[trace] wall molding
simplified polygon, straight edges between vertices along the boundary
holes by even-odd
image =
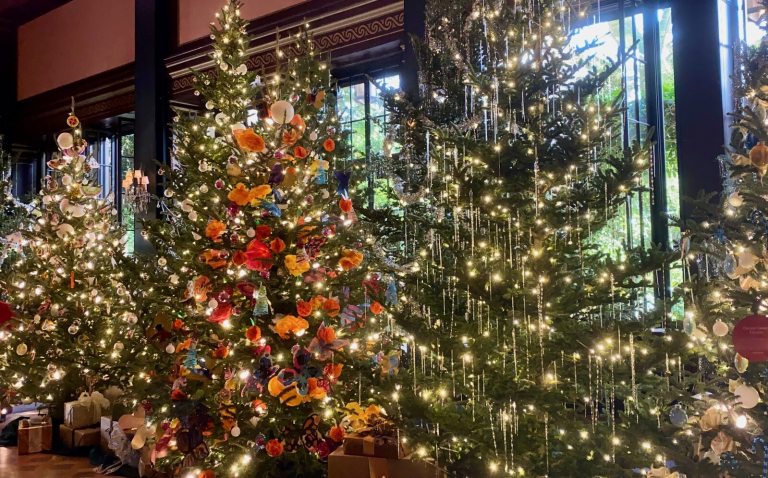
[[[404,0],[310,0],[290,8],[250,21],[248,31],[252,38],[247,53],[247,64],[251,70],[270,72],[278,62],[275,51],[278,34],[283,44],[288,42],[287,38],[305,24],[309,24],[309,30],[318,49],[331,57],[331,67],[347,72],[356,64],[375,69],[397,67],[402,61],[402,43],[404,39]],[[99,124],[103,119],[134,111],[134,65],[131,63],[17,102],[16,138],[32,145],[44,134],[59,130],[69,110],[70,97],[75,96],[77,113],[86,126]],[[176,104],[199,105],[199,99],[193,95],[193,71],[212,71],[213,64],[209,56],[213,45],[209,36],[180,45],[165,61],[170,87],[170,100]]]

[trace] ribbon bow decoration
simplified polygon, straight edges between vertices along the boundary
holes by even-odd
[[[102,411],[108,409],[110,405],[109,400],[104,397],[100,392],[96,391],[90,393],[86,392],[81,393],[77,401],[81,405],[90,409],[91,410],[93,423],[98,423],[102,415]]]

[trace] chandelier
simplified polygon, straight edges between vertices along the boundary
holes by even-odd
[[[129,207],[135,212],[142,213],[146,213],[149,201],[150,195],[148,191],[149,177],[143,174],[142,170],[138,169],[132,172],[127,170],[125,177],[122,182],[122,187],[124,190],[123,203]]]

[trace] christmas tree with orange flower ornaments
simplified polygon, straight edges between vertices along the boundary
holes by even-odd
[[[153,344],[152,369],[141,371],[145,408],[156,434],[148,442],[156,468],[210,476],[323,476],[323,459],[343,441],[345,416],[365,413],[365,409],[347,403],[362,398],[357,379],[366,362],[364,327],[383,311],[385,285],[363,252],[373,240],[359,230],[350,194],[350,176],[336,114],[329,73],[305,32],[284,35],[276,72],[263,80],[247,70],[245,51],[248,41],[237,1],[230,1],[217,15],[219,24],[212,27],[214,72],[196,75],[196,93],[203,96],[207,112],[195,117],[175,117],[174,164],[163,173],[168,180],[160,206],[167,219],[147,226],[147,236],[157,249],[156,288],[144,297],[149,339]]]

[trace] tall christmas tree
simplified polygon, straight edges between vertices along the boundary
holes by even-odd
[[[649,163],[648,148],[637,144],[622,151],[617,122],[622,114],[622,103],[603,97],[602,86],[618,64],[596,71],[589,64],[589,51],[570,43],[579,13],[560,1],[432,1],[427,4],[427,42],[420,46],[422,96],[407,102],[402,94],[391,97],[394,138],[403,150],[385,161],[395,177],[392,193],[400,208],[381,228],[388,253],[412,271],[403,274],[402,305],[395,313],[404,345],[395,340],[385,357],[411,363],[401,369],[397,380],[381,380],[377,385],[395,389],[386,406],[401,422],[406,436],[422,455],[432,455],[461,476],[629,476],[666,466],[687,456],[668,435],[674,426],[667,417],[683,383],[678,354],[688,339],[668,320],[669,302],[653,300],[654,286],[664,292],[664,283],[652,284],[653,274],[670,258],[668,253],[624,246],[619,252],[604,248],[602,230],[615,219],[629,197],[642,194]]]
[[[695,219],[687,222],[685,261],[689,279],[685,286],[687,328],[692,332],[697,367],[692,386],[694,392],[684,405],[687,412],[694,417],[684,431],[695,444],[698,463],[690,465],[693,476],[713,476],[719,472],[732,476],[766,476],[768,465],[765,407],[766,348],[765,333],[768,327],[765,298],[766,282],[766,212],[768,197],[764,176],[768,167],[768,37],[764,37],[757,47],[743,48],[734,77],[736,105],[734,112],[731,145],[721,159],[724,175],[724,192],[718,205],[711,204],[712,195],[702,197],[693,203],[697,208]],[[757,23],[765,30],[768,19],[763,12]]]
[[[50,172],[44,179],[40,193],[31,202],[29,212],[21,220],[18,233],[21,250],[12,259],[9,272],[0,277],[0,287],[6,291],[9,306],[2,316],[3,340],[6,347],[2,362],[2,379],[18,396],[46,403],[57,403],[77,398],[77,393],[114,385],[126,387],[131,380],[132,358],[142,351],[142,334],[135,334],[137,319],[131,294],[125,284],[122,232],[116,222],[116,212],[111,201],[99,197],[101,189],[95,182],[94,168],[99,165],[87,152],[88,145],[81,135],[80,125],[73,109],[66,121],[70,129],[57,136],[59,151],[48,164]]]
[[[335,98],[327,67],[304,32],[285,33],[275,54],[278,69],[262,79],[247,69],[246,52],[249,42],[237,1],[229,1],[217,15],[219,24],[212,26],[214,72],[197,75],[196,86],[207,111],[197,116],[177,116],[174,126],[174,165],[163,173],[167,179],[162,208],[168,220],[148,227],[148,236],[157,249],[157,286],[143,298],[147,315],[153,322],[148,333],[155,345],[154,360],[146,371],[145,405],[158,432],[151,444],[157,467],[203,471],[223,476],[322,476],[325,470],[320,461],[341,442],[344,432],[340,426],[348,400],[357,400],[361,393],[357,379],[361,371],[354,355],[366,348],[364,325],[383,312],[384,287],[378,274],[369,271],[362,250],[366,247],[367,235],[356,228],[356,216],[350,195],[350,174],[335,111]]]

